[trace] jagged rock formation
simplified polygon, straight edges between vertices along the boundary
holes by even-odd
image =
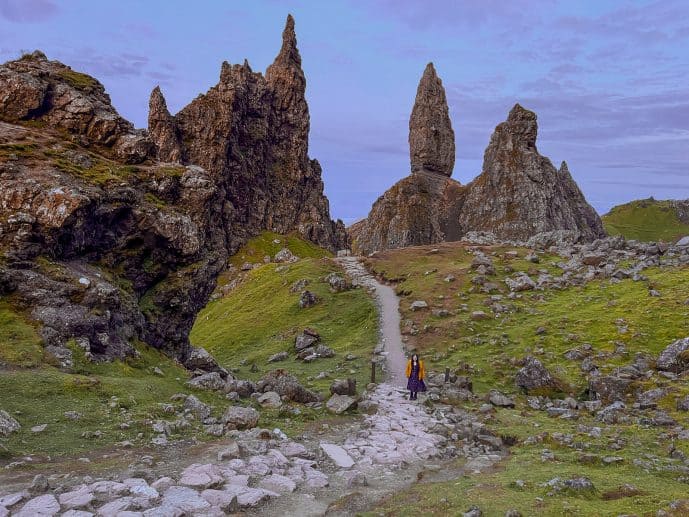
[[[367,218],[349,229],[356,251],[367,253],[382,249],[458,240],[469,232],[490,232],[501,240],[526,241],[539,234],[564,231],[575,240],[591,241],[606,235],[600,218],[586,200],[571,176],[565,161],[557,171],[548,158],[540,155],[536,147],[537,127],[536,114],[516,104],[506,120],[497,126],[484,155],[483,172],[467,186],[461,186],[443,175],[447,171],[438,165],[454,163],[454,143],[452,161],[445,154],[450,147],[446,138],[427,139],[412,137],[412,128],[419,134],[424,134],[417,125],[425,123],[436,129],[445,127],[445,116],[417,116],[424,111],[415,105],[410,123],[410,141],[413,175],[397,183],[375,202]],[[419,87],[424,106],[435,105],[435,113],[447,115],[447,105],[440,81],[435,79],[435,72],[429,64]],[[438,136],[441,132],[425,133]]]
[[[455,156],[454,133],[450,122],[445,91],[432,63],[428,63],[417,89],[416,101],[409,120],[409,136],[411,167],[411,174],[394,185],[375,202],[367,219],[353,225],[348,229],[355,248],[358,252],[368,253],[375,250],[433,243],[460,238],[454,223],[456,214],[454,208],[455,200],[462,196],[463,188],[458,182],[449,178],[452,172]]]
[[[129,163],[139,163],[145,159],[150,151],[151,143],[142,132],[135,132],[133,126],[116,112],[102,84],[92,77],[75,71],[61,63],[48,60],[42,52],[36,51],[15,61],[6,63],[0,70],[0,113],[3,120],[11,122],[27,120],[61,129],[78,136],[79,143],[83,145],[97,144],[113,148],[117,157]]]
[[[283,233],[295,231],[332,251],[347,246],[344,224],[331,222],[318,162],[308,158],[309,117],[305,97],[305,80],[296,43],[293,18],[288,17],[281,50],[265,77],[244,65],[222,64],[220,82],[173,117],[159,88],[153,90],[150,101],[149,131],[137,131],[114,110],[100,83],[36,52],[0,67],[0,186],[0,295],[7,295],[39,324],[48,352],[64,365],[70,364],[70,346],[79,346],[96,359],[133,354],[132,342],[139,339],[185,361],[193,352],[187,337],[198,311],[205,305],[227,260],[246,239],[268,229]]]
[[[495,234],[498,238],[525,241],[536,234],[556,230],[572,230],[578,233],[581,240],[589,241],[605,236],[600,217],[588,203],[572,178],[564,161],[558,171],[547,158],[540,155],[536,147],[537,127],[537,114],[516,104],[510,112],[507,120],[496,127],[484,155],[483,172],[467,188],[467,193],[462,205],[458,222],[464,233],[468,231],[489,231]]]
[[[419,83],[415,101],[409,121],[409,142],[412,173],[423,171],[427,171],[439,173],[449,177],[452,173],[455,159],[455,136],[451,125],[445,91],[441,81],[437,75],[433,63],[428,63]]]

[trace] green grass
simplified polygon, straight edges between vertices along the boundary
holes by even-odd
[[[329,252],[313,243],[293,234],[286,236],[271,232],[265,232],[252,239],[235,254],[230,260],[231,264],[239,266],[247,262],[252,263],[263,263],[264,257],[267,256],[273,257],[277,252],[286,247],[290,249],[292,253],[301,258],[318,258],[332,256]]]
[[[297,376],[310,387],[325,392],[332,380],[307,381],[322,371],[332,371],[331,378],[355,377],[360,387],[364,385],[369,375],[369,359],[378,337],[376,308],[366,292],[360,288],[332,294],[323,277],[332,272],[341,272],[340,268],[329,258],[304,258],[290,265],[267,264],[251,271],[243,282],[224,297],[210,303],[200,313],[190,335],[192,343],[207,348],[222,365],[228,368],[239,368],[239,378],[257,379],[267,371],[276,368],[285,368]],[[267,233],[249,243],[239,254],[241,263],[279,251],[287,240],[292,252],[300,256],[325,255],[323,250],[297,238]],[[309,364],[294,360],[294,336],[305,327],[314,328],[320,333],[322,342],[337,352],[335,358],[321,358]],[[303,278],[310,279],[307,288],[322,299],[317,305],[302,310],[298,305],[300,294],[290,292],[291,284]],[[266,360],[279,351],[288,351],[291,358],[283,362],[268,364]],[[348,352],[360,357],[350,362],[343,359]],[[250,366],[255,363],[260,372],[250,372]],[[282,244],[272,244],[273,239],[280,239]]]
[[[66,68],[58,72],[59,77],[73,87],[80,90],[88,90],[98,85],[98,81],[89,75],[73,71]]]
[[[12,414],[22,426],[21,430],[0,442],[8,449],[6,460],[29,454],[42,458],[81,455],[127,440],[141,446],[147,445],[153,435],[148,420],[173,418],[161,411],[161,403],[170,403],[170,397],[177,392],[193,393],[205,402],[214,406],[217,416],[229,405],[222,395],[194,390],[184,385],[189,375],[187,371],[161,353],[142,344],[138,344],[139,357],[108,363],[92,363],[84,360],[83,352],[73,344],[74,366],[69,372],[53,367],[45,356],[42,343],[32,323],[12,305],[11,298],[0,298],[0,408]],[[172,438],[182,438],[197,434],[200,440],[206,438],[198,423],[190,429],[176,434]],[[83,415],[79,421],[72,421],[64,416],[65,411],[77,411]],[[48,423],[48,428],[43,433],[31,433],[31,427]],[[82,437],[82,433],[92,433],[96,431],[104,433],[101,438]],[[153,367],[161,368],[164,376],[153,375]],[[131,428],[121,429],[120,424],[129,423]]]
[[[545,412],[531,410],[514,383],[518,360],[532,354],[568,386],[569,393],[580,399],[588,383],[577,362],[565,359],[564,352],[588,342],[594,347],[594,360],[604,374],[633,361],[636,353],[645,353],[655,357],[670,343],[689,334],[688,267],[644,270],[648,282],[623,282],[593,281],[582,287],[553,290],[524,292],[521,299],[500,301],[514,306],[514,312],[494,318],[485,302],[489,295],[473,291],[469,266],[473,257],[459,244],[442,244],[437,253],[430,253],[431,246],[381,252],[367,262],[380,276],[396,280],[396,289],[403,293],[400,306],[403,320],[413,321],[420,333],[407,336],[408,344],[424,354],[429,370],[443,371],[446,366],[473,379],[474,391],[480,397],[491,389],[498,389],[516,398],[516,410],[500,409],[486,424],[499,435],[514,436],[519,443],[511,448],[511,455],[497,471],[476,476],[466,476],[440,483],[419,483],[406,494],[382,502],[377,510],[389,515],[460,515],[474,503],[481,507],[485,516],[503,515],[507,509],[517,508],[525,515],[586,515],[653,514],[673,500],[686,497],[686,482],[679,471],[662,470],[682,466],[681,460],[669,458],[668,451],[672,445],[688,455],[689,444],[674,440],[667,429],[630,423],[607,426],[583,411],[576,422],[548,417]],[[506,266],[518,271],[530,271],[534,279],[539,268],[557,273],[559,258],[543,255],[538,265],[523,260],[528,250],[518,249],[518,259],[504,257],[505,248],[486,248],[486,254],[492,254],[497,274],[488,278],[505,290]],[[663,385],[671,390],[658,404],[683,426],[689,426],[689,415],[675,410],[675,400],[689,394],[689,387],[685,382],[657,379],[637,381],[636,388],[641,391]],[[565,478],[580,475],[589,476],[598,491],[587,495],[560,494],[548,495],[549,489],[540,485],[555,477]],[[623,464],[611,466],[581,464],[580,455],[622,456]],[[454,312],[449,318],[434,317],[430,310],[413,312],[408,308],[413,300],[426,300],[432,308],[443,308]],[[579,451],[552,438],[559,433],[571,434],[584,448]],[[627,497],[613,498],[623,484],[633,484],[644,493]],[[603,436],[595,439],[581,432],[579,424],[603,427]],[[547,432],[543,444],[523,445],[524,438]],[[488,320],[472,321],[469,314],[480,309],[492,316]],[[541,451],[547,447],[556,455],[556,462],[541,461]],[[646,459],[650,454],[654,466],[649,470],[634,464],[635,459]],[[612,450],[609,445],[617,435],[626,441],[622,450]],[[483,399],[463,405],[464,409],[477,410]],[[612,354],[621,342],[627,349],[625,356]],[[661,291],[661,298],[648,296],[649,286]],[[628,331],[619,333],[617,322],[623,318]],[[519,489],[512,483],[519,478],[527,484]],[[443,282],[448,273],[457,277],[454,282]],[[538,327],[547,329],[544,335],[535,334]]]
[[[680,220],[674,208],[669,200],[659,200],[647,199],[634,201],[612,208],[609,213],[601,217],[608,235],[621,235],[628,239],[634,239],[642,241],[660,241],[673,242],[684,236],[689,234],[689,224]]]
[[[40,338],[34,327],[24,316],[14,309],[9,301],[0,299],[0,363],[26,368],[39,365],[43,357],[43,349]]]

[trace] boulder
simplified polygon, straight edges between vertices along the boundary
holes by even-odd
[[[215,372],[209,372],[193,378],[185,384],[193,388],[214,391],[218,391],[223,390],[226,386],[226,382],[219,373],[214,371]]]
[[[489,402],[493,405],[499,407],[514,408],[515,404],[514,400],[496,390],[491,390],[489,394]]]
[[[295,337],[295,350],[299,352],[318,343],[320,339],[319,335],[314,331],[306,329],[299,334]]]
[[[341,292],[346,290],[350,287],[348,283],[344,277],[334,272],[329,274],[325,277],[325,281],[328,283],[332,292]]]
[[[517,373],[515,377],[515,385],[519,388],[529,391],[541,389],[556,389],[560,388],[560,384],[544,366],[539,360],[529,355],[525,360],[525,364]]]
[[[18,432],[21,428],[21,425],[11,416],[4,410],[0,410],[0,436],[7,436],[14,432]]]
[[[191,347],[191,351],[184,363],[185,367],[191,370],[201,370],[209,372],[218,372],[223,377],[227,377],[227,371],[223,368],[219,366],[217,362],[208,351],[201,347]]]
[[[282,402],[279,394],[273,391],[269,391],[264,393],[257,398],[257,401],[261,406],[271,408],[278,408],[282,406]]]
[[[632,379],[611,375],[608,376],[600,376],[592,378],[589,382],[589,391],[594,397],[598,398],[605,404],[609,404],[616,401],[625,401],[626,395],[630,390],[632,383]]]
[[[686,338],[678,339],[666,347],[661,353],[656,362],[656,368],[659,370],[670,371],[676,373],[682,372],[689,369],[689,337]]]
[[[416,300],[411,303],[410,308],[412,311],[416,311],[429,308],[428,307],[428,303],[422,300]]]
[[[526,274],[522,274],[512,278],[506,278],[505,282],[508,287],[510,291],[517,292],[535,289],[537,284]]]
[[[299,307],[303,309],[311,307],[318,303],[319,299],[315,294],[308,290],[304,290],[300,296],[299,303]]]
[[[296,378],[283,369],[278,369],[268,372],[257,384],[257,390],[261,392],[275,391],[285,400],[301,403],[317,402],[319,399],[318,395],[303,387]]]
[[[228,429],[249,429],[257,426],[260,415],[255,409],[249,407],[235,406],[229,406],[223,415],[221,420]]]
[[[282,248],[274,257],[274,262],[281,263],[292,263],[298,261],[299,257],[295,256],[288,248]]]
[[[330,387],[330,394],[356,396],[356,380],[352,378],[348,378],[345,380],[337,379],[333,381]]]
[[[184,409],[190,411],[197,419],[202,421],[209,417],[211,413],[210,407],[201,401],[193,395],[189,395],[185,400],[184,405]]]
[[[337,414],[341,414],[351,409],[355,409],[357,406],[357,399],[351,396],[343,395],[333,394],[330,398],[326,403],[326,408],[331,412]]]

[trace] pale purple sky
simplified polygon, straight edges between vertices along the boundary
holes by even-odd
[[[480,172],[483,152],[493,130],[517,101],[539,115],[539,150],[557,165],[564,159],[591,204],[602,214],[615,204],[652,195],[658,198],[689,198],[689,0],[640,1],[584,0],[423,0],[185,1],[0,0],[0,61],[14,59],[24,50],[42,49],[48,56],[97,77],[105,86],[120,113],[140,127],[145,127],[149,92],[159,83],[174,113],[217,82],[222,60],[240,64],[246,57],[255,70],[264,70],[278,52],[285,16],[290,12],[295,16],[298,42],[307,79],[307,94],[311,115],[310,155],[321,162],[332,214],[350,223],[366,215],[373,201],[396,181],[409,174],[408,121],[418,81],[426,63],[432,60],[446,87],[457,144],[454,178],[466,184]]]

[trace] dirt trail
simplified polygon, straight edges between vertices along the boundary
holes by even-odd
[[[400,325],[399,299],[392,288],[377,281],[364,267],[357,257],[342,257],[337,260],[350,277],[354,283],[371,290],[374,294],[380,310],[380,338],[386,360],[384,364],[388,375],[387,382],[396,387],[406,387],[405,371],[406,365],[406,357],[403,349]]]

